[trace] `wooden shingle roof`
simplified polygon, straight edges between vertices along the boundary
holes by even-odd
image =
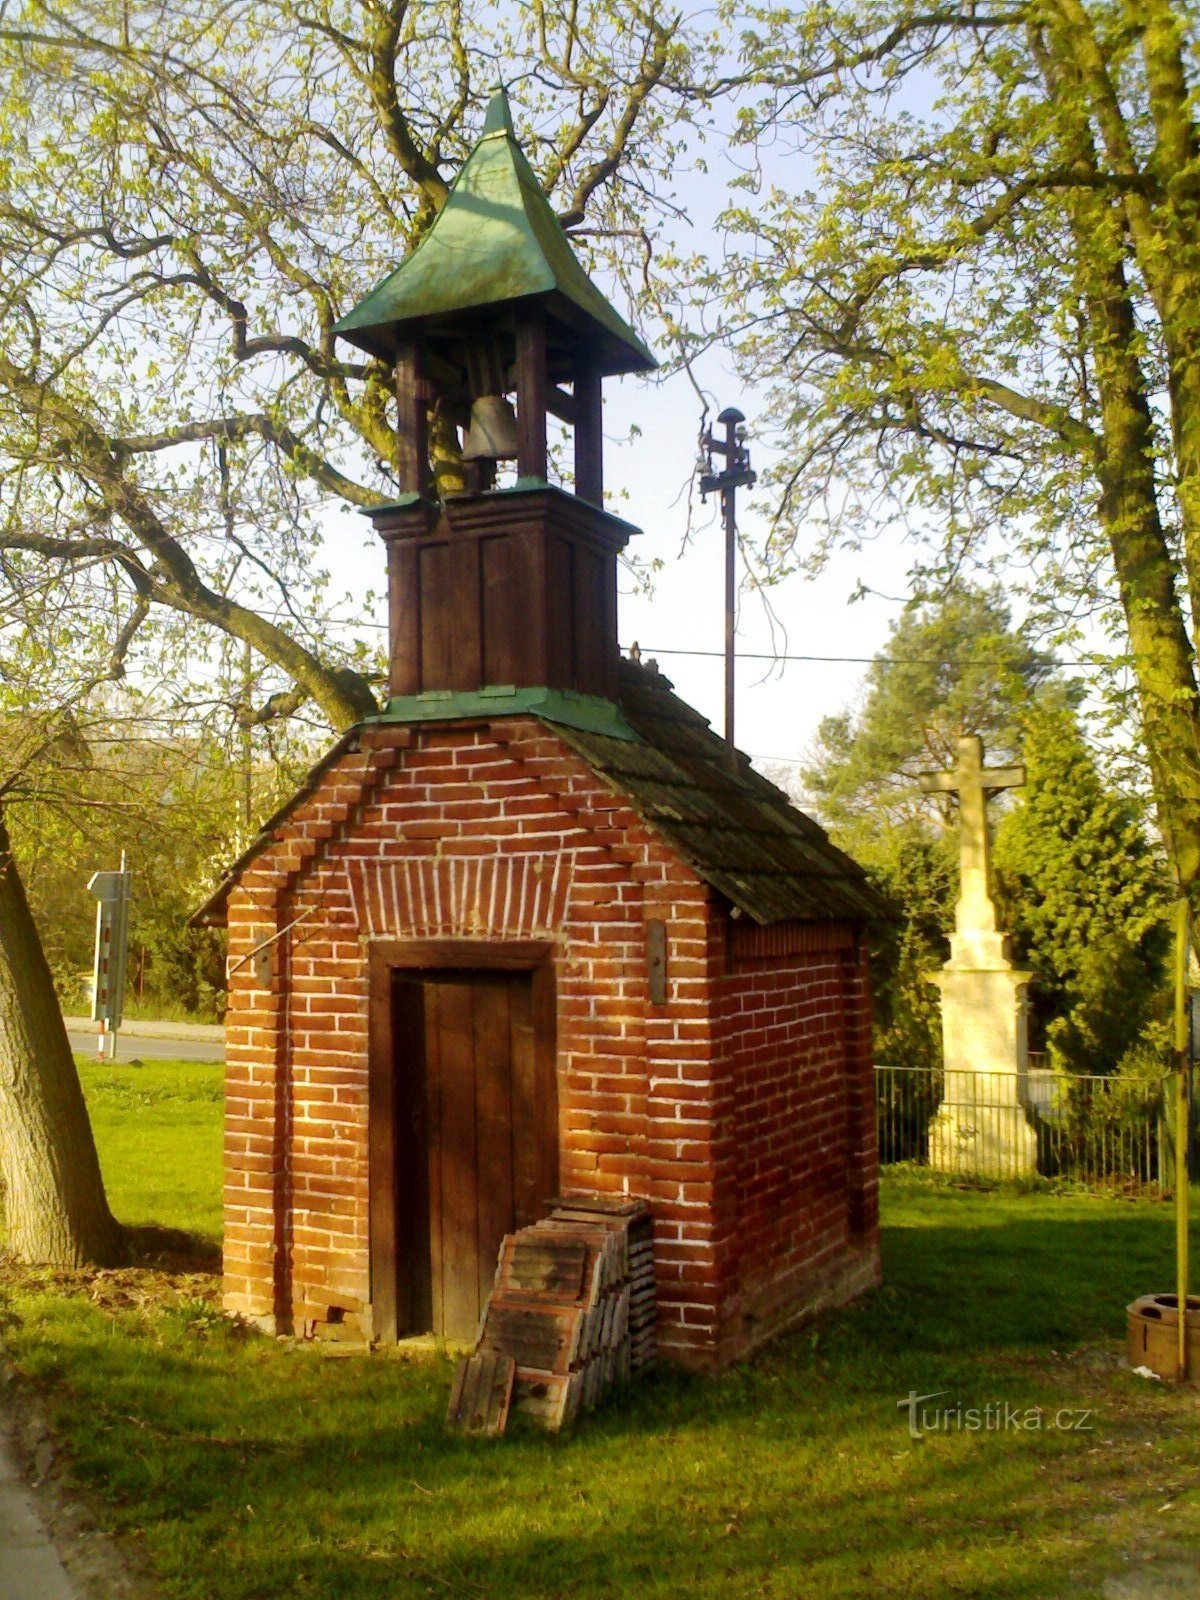
[[[726,743],[713,732],[707,720],[673,693],[672,683],[650,666],[623,659],[620,665],[620,709],[638,740],[624,739],[556,724],[558,734],[619,792],[628,797],[644,820],[666,838],[695,872],[740,911],[762,925],[784,921],[878,920],[890,916],[889,906],[869,882],[863,869],[830,841],[822,826],[797,809],[783,792],[752,768],[748,758],[739,752],[736,774],[729,768]]]

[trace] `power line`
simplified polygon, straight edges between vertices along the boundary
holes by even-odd
[[[963,658],[909,657],[829,655],[738,651],[736,659],[771,662],[823,663],[950,666],[999,666],[1009,664],[999,658]],[[687,649],[659,649],[638,644],[639,653],[644,657],[675,656],[724,659],[724,651]],[[1106,663],[1081,661],[1064,662],[1051,659],[1056,669],[1091,670]]]
[[[788,652],[757,652],[737,650],[735,659],[770,663],[785,662],[819,664],[963,666],[1000,666],[1010,664],[1002,658],[956,657],[895,657],[878,654],[870,656],[807,654]],[[637,646],[642,657],[690,657],[724,660],[724,651],[677,648],[658,648],[642,645]],[[1093,661],[1063,661],[1056,658],[1048,658],[1056,669],[1086,671],[1117,664],[1113,658]],[[369,621],[331,618],[335,626],[351,629],[362,627],[386,632],[390,624]],[[623,647],[627,656],[630,647]]]

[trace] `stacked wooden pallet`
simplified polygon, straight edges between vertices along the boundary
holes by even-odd
[[[555,1202],[553,1210],[541,1226],[562,1228],[581,1227],[603,1228],[621,1236],[622,1272],[628,1284],[629,1368],[632,1374],[653,1366],[656,1358],[656,1292],[653,1251],[653,1227],[649,1207],[642,1201],[586,1196],[571,1196]]]
[[[630,1292],[630,1314],[631,1371],[636,1374],[653,1366],[657,1358],[656,1335],[657,1314],[652,1222],[648,1210],[632,1220],[628,1233]]]
[[[513,1409],[552,1431],[563,1428],[653,1362],[655,1305],[651,1219],[644,1201],[570,1195],[553,1203],[548,1217],[504,1239],[474,1355],[459,1365],[446,1424],[468,1431],[502,1433]],[[513,1383],[505,1381],[507,1362],[512,1363]]]

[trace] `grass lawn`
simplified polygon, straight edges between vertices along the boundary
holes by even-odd
[[[1155,1557],[1180,1559],[1200,1544],[1200,1398],[1137,1378],[1121,1368],[1124,1304],[1137,1293],[1172,1286],[1172,1220],[1168,1207],[1079,1196],[968,1192],[892,1177],[885,1188],[885,1289],[847,1311],[822,1317],[719,1380],[660,1374],[562,1441],[527,1432],[485,1442],[446,1439],[441,1426],[452,1366],[439,1354],[336,1357],[240,1331],[216,1316],[211,1278],[146,1269],[76,1276],[7,1270],[0,1279],[0,1315],[10,1358],[42,1391],[82,1482],[102,1504],[105,1521],[141,1547],[167,1595],[208,1600],[449,1595],[497,1599],[614,1596],[855,1600],[868,1596],[1081,1598]],[[220,1068],[187,1064],[116,1068],[89,1063],[83,1070],[114,1209],[126,1219],[214,1232]],[[898,1403],[910,1392],[947,1391],[937,1406],[1043,1408],[1041,1428],[939,1431],[912,1441]],[[1089,1413],[1083,1430],[1052,1426],[1063,1409]]]
[[[221,1233],[221,1192],[223,1065],[164,1060],[129,1063],[100,1062],[91,1058],[77,1057],[111,1205],[124,1224],[158,1224],[184,1229],[215,1245]]]

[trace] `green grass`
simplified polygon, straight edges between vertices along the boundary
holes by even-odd
[[[215,1005],[199,1009],[190,1008],[176,1000],[161,996],[149,996],[140,1000],[136,996],[128,995],[124,1003],[123,1014],[124,1020],[143,1020],[165,1022],[197,1023],[211,1025],[224,1022],[223,1010],[219,1011]],[[90,1009],[90,991],[86,1009]]]
[[[885,1289],[780,1341],[744,1367],[714,1380],[664,1374],[639,1384],[628,1401],[589,1418],[570,1441],[520,1431],[499,1442],[447,1439],[441,1426],[452,1366],[439,1354],[335,1357],[240,1331],[216,1317],[206,1280],[136,1270],[77,1278],[11,1271],[0,1283],[10,1357],[41,1390],[70,1449],[75,1475],[101,1502],[103,1521],[141,1546],[166,1596],[213,1600],[376,1600],[438,1595],[534,1600],[615,1596],[859,1600],[865,1595],[989,1600],[1099,1595],[1103,1578],[1200,1542],[1200,1419],[1196,1394],[1143,1382],[1119,1367],[1125,1302],[1172,1281],[1172,1220],[1168,1207],[1079,1196],[965,1192],[900,1177],[885,1184]],[[157,1064],[137,1069],[89,1065],[85,1080],[115,1209],[128,1218],[211,1229],[215,1200],[216,1068]],[[1090,1409],[1092,1429],[938,1433],[914,1443],[896,1403],[910,1391],[949,1390],[942,1404]]]
[[[209,1241],[219,1241],[221,1226],[221,1192],[223,1065],[165,1060],[124,1063],[101,1062],[77,1056],[111,1207],[123,1223],[140,1225],[155,1224],[187,1230]]]

